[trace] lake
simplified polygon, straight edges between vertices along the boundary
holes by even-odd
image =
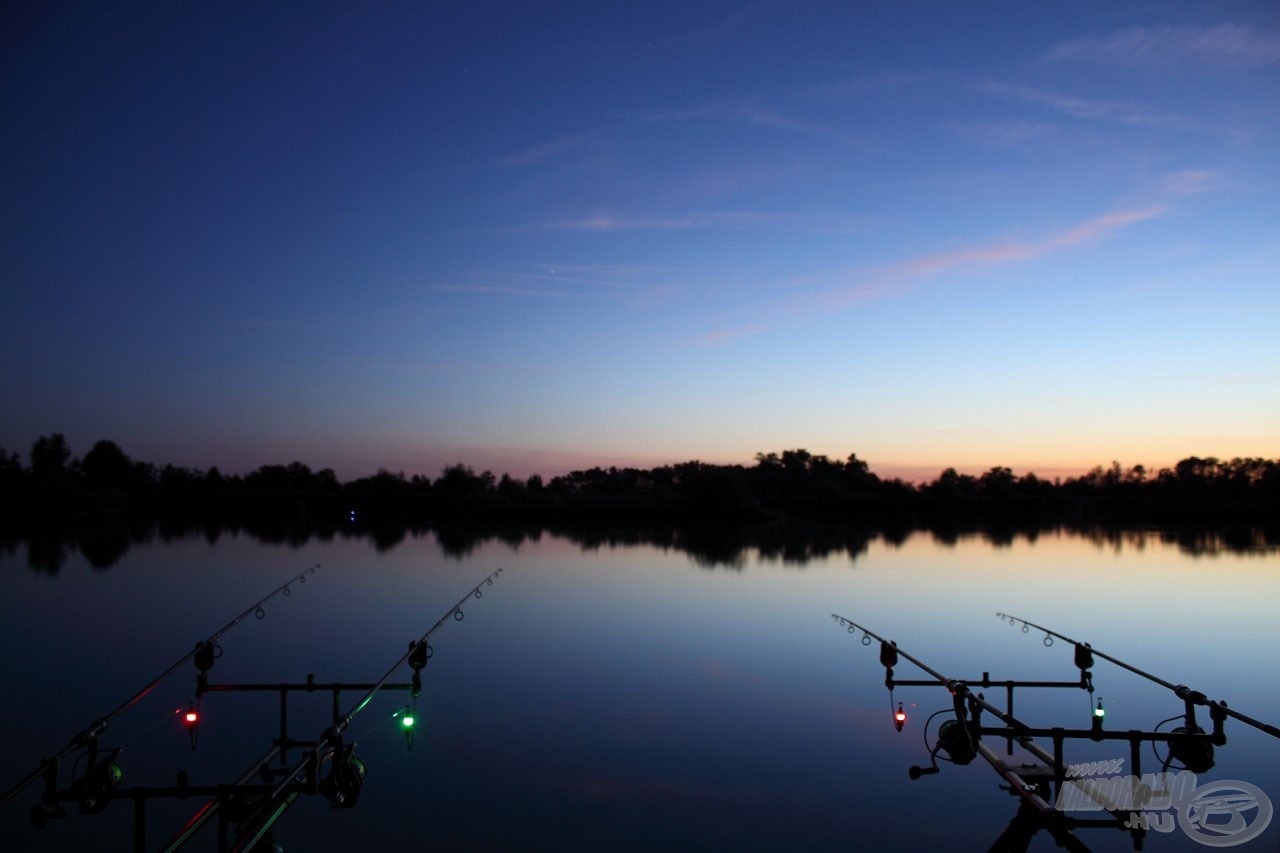
[[[696,539],[518,534],[459,543],[428,531],[378,543],[356,534],[283,546],[240,535],[177,538],[129,547],[105,570],[73,548],[53,571],[21,545],[0,553],[0,657],[5,675],[0,715],[9,743],[0,785],[7,788],[96,718],[110,711],[261,596],[315,563],[321,568],[224,634],[211,682],[375,681],[468,590],[501,567],[502,575],[433,634],[411,751],[394,718],[407,694],[381,692],[350,725],[368,772],[356,808],[335,810],[321,797],[301,797],[276,825],[274,839],[287,850],[378,849],[987,850],[1005,830],[1018,805],[982,758],[912,782],[906,770],[929,762],[922,727],[951,700],[942,687],[897,687],[890,701],[878,652],[832,619],[838,613],[887,638],[949,678],[1078,680],[1070,645],[996,617],[1002,611],[1053,629],[1171,682],[1186,684],[1270,724],[1280,724],[1280,622],[1280,550],[1143,532],[1090,536],[1053,530],[1033,536],[847,535],[815,546],[781,536],[775,546],[692,543]],[[268,747],[278,728],[279,701],[273,693],[211,693],[204,696],[196,751],[175,712],[193,699],[196,670],[190,662],[108,727],[102,746],[121,746],[122,785],[172,785],[180,769],[197,785],[233,781]],[[125,800],[99,814],[70,814],[37,831],[26,818],[40,790],[35,785],[0,809],[0,836],[9,850],[132,850],[133,810]],[[1170,691],[1100,659],[1092,671],[1108,729],[1148,729],[1183,710]],[[1213,768],[1198,779],[1248,781],[1280,806],[1280,741],[1230,719]],[[1093,707],[1082,689],[1022,689],[1016,695],[1016,715],[1033,725],[1088,728]],[[203,800],[151,801],[146,821],[149,850],[171,837]],[[328,724],[329,693],[290,697],[290,736],[314,740]],[[1125,758],[1127,744],[1086,742],[1066,747],[1070,762]],[[1086,829],[1077,834],[1093,850],[1132,850],[1128,835],[1112,829]],[[1201,850],[1205,845],[1179,830],[1147,835],[1146,850]],[[1280,819],[1241,849],[1280,849]],[[187,849],[216,849],[211,825]],[[900,701],[908,717],[896,733],[891,714]],[[897,678],[927,678],[903,660]],[[1144,746],[1143,770],[1159,770],[1150,746]],[[1058,849],[1043,831],[1029,849]],[[985,693],[1003,707],[1003,689]]]

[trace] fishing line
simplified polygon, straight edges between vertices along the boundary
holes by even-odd
[[[1167,757],[1162,758],[1159,754],[1156,745],[1156,741],[1152,740],[1151,743],[1152,752],[1157,761],[1161,763],[1162,767],[1162,772],[1166,772],[1171,765],[1173,758],[1172,749]],[[1164,720],[1157,724],[1153,730],[1158,732],[1162,726],[1173,721],[1183,719],[1183,714],[1178,714]],[[1174,769],[1187,769],[1183,767]]]
[[[950,713],[954,710],[951,708],[943,708],[931,714],[926,720],[922,735],[926,751],[928,751],[932,760],[936,767],[936,758],[941,757],[942,759],[951,763],[956,763],[947,756],[938,756],[941,745],[930,747],[928,740],[928,728],[934,718],[942,714]]]
[[[183,713],[183,709],[179,707],[172,712],[165,712],[153,723],[119,744],[119,748],[123,749],[166,722]]]
[[[396,710],[358,735],[352,738],[353,741],[360,741],[365,739],[371,734],[384,726],[388,723],[400,717],[407,710],[407,706]]]

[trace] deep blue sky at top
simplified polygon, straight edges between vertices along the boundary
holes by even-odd
[[[750,461],[755,452],[799,447],[842,458],[855,451],[881,472],[930,477],[947,464],[978,471],[997,464],[1049,474],[1111,462],[1165,466],[1186,455],[1280,457],[1280,7],[1266,3],[470,3],[8,4],[0,21],[0,165],[4,190],[0,304],[0,446],[24,452],[38,435],[61,430],[79,453],[110,437],[136,458],[236,471],[295,458],[350,478],[384,467],[433,475],[451,461],[521,475],[593,465]]]

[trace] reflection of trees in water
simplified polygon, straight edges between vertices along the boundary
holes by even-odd
[[[1161,541],[1167,543],[1175,543],[1180,551],[1197,556],[1217,556],[1225,553],[1238,554],[1260,554],[1280,548],[1280,531],[1243,527],[1229,527],[1224,530],[1185,529],[1159,532]]]
[[[1225,554],[1262,556],[1280,551],[1280,527],[1235,525],[1218,527],[1188,526],[1143,530],[1101,527],[1097,526],[1078,529],[1067,529],[1073,534],[1089,540],[1100,548],[1108,548],[1118,553],[1126,549],[1142,551],[1153,540],[1177,547],[1179,551],[1194,557],[1215,557]]]
[[[890,525],[885,527],[880,530],[880,535],[882,542],[891,547],[895,548],[899,548],[906,543],[906,542],[915,531],[911,526],[894,526]]]
[[[825,559],[845,553],[854,561],[866,551],[870,543],[879,534],[862,528],[824,523],[803,525],[788,524],[762,527],[752,544],[759,553],[762,560],[781,563],[790,566],[803,566],[811,561]]]
[[[518,551],[527,542],[537,543],[542,539],[543,528],[533,526],[503,525],[440,524],[423,528],[423,534],[432,533],[445,556],[459,560],[469,557],[478,546],[490,541],[497,541],[504,544],[513,551]]]
[[[59,572],[69,555],[69,542],[55,534],[37,534],[27,539],[27,561],[29,566],[37,572],[55,575]]]
[[[747,546],[740,530],[732,528],[698,527],[682,531],[676,549],[686,552],[697,566],[704,568],[728,568],[739,572],[745,567]]]
[[[78,537],[77,543],[80,551],[94,569],[106,569],[111,567],[126,553],[130,544],[128,536],[122,530],[104,530]]]
[[[979,525],[939,524],[926,527],[896,526],[873,528],[818,521],[759,524],[639,525],[528,525],[460,523],[435,524],[339,523],[307,524],[295,518],[268,517],[232,520],[172,516],[157,519],[103,521],[0,531],[0,551],[11,557],[25,549],[27,565],[37,572],[57,574],[70,556],[79,552],[94,569],[110,569],[132,546],[202,539],[213,546],[224,536],[249,536],[262,543],[300,548],[314,541],[366,540],[381,554],[403,546],[407,540],[432,536],[446,557],[463,560],[487,543],[498,542],[515,551],[548,535],[569,541],[585,552],[647,546],[686,554],[698,567],[743,570],[752,560],[801,568],[814,561],[844,556],[856,562],[875,540],[896,549],[916,535],[927,535],[937,544],[951,549],[963,540],[976,539],[1001,549],[1022,541],[1033,545],[1045,532],[1085,538],[1101,549],[1140,551],[1157,541],[1196,558],[1229,554],[1267,555],[1280,551],[1280,526],[1192,526],[1145,529],[1095,526]]]
[[[1043,533],[1052,532],[1076,533],[1073,528],[1062,526],[1016,525],[1005,523],[981,526],[973,525],[937,524],[918,529],[929,534],[935,543],[952,549],[965,539],[978,539],[998,549],[1007,548],[1020,541],[1033,545]]]
[[[741,570],[754,550],[762,561],[780,562],[786,565],[802,566],[810,561],[844,553],[855,559],[865,551],[875,534],[866,530],[831,524],[809,525],[792,523],[784,525],[694,525],[683,527],[661,526],[577,526],[488,528],[471,526],[440,526],[434,531],[442,550],[451,557],[466,557],[483,542],[498,540],[515,550],[526,541],[537,541],[545,533],[571,542],[585,552],[632,547],[649,547],[686,553],[696,565],[707,568],[726,568]]]

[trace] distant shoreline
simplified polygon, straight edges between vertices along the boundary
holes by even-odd
[[[1280,522],[1280,460],[1189,458],[1153,473],[1141,466],[1097,468],[1079,477],[1051,481],[998,466],[977,477],[946,469],[932,482],[917,484],[878,477],[855,453],[842,461],[798,450],[758,454],[752,466],[689,462],[650,469],[594,468],[549,479],[500,477],[459,464],[445,468],[437,479],[385,471],[343,483],[328,468],[315,471],[300,462],[263,466],[246,475],[225,476],[215,467],[204,471],[132,460],[115,442],[100,440],[82,457],[74,457],[63,436],[55,433],[35,441],[25,467],[17,455],[0,450],[0,511],[9,527],[155,519],[214,524],[269,523],[312,527],[354,522],[378,526],[421,525],[432,521],[540,525],[622,524],[637,525],[761,524],[797,519],[874,527],[1109,525],[1263,524]]]

